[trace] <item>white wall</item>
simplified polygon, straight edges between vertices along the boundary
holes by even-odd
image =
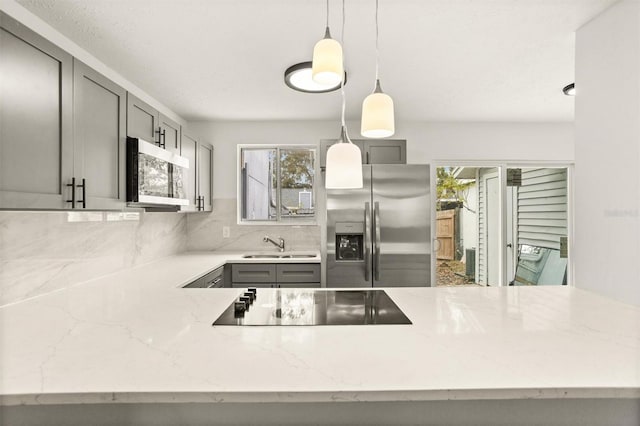
[[[575,169],[575,239],[574,252],[576,285],[623,301],[640,305],[640,235],[639,216],[640,182],[640,6],[637,0],[625,0],[616,4],[579,29],[576,36],[576,107],[575,126],[576,130]]]
[[[572,123],[436,123],[398,122],[395,138],[407,139],[408,153],[407,158],[409,163],[429,163],[434,160],[520,160],[524,161],[547,160],[573,162],[574,136]],[[190,131],[215,146],[214,165],[214,198],[236,198],[237,160],[237,144],[318,144],[319,140],[337,138],[339,134],[339,121],[330,121],[247,122],[239,121],[215,122],[189,122]],[[359,132],[359,122],[348,122],[352,139],[361,139]]]

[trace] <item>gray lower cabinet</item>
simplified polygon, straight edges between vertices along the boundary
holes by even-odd
[[[78,60],[74,58],[74,172],[75,184],[72,208],[107,209],[122,209],[126,203],[125,185],[126,93],[124,89]]]
[[[72,56],[0,11],[0,209],[58,209],[67,208],[71,192],[65,185],[73,175],[73,130],[72,126],[73,90]]]
[[[320,287],[320,263],[301,264],[297,263],[277,263],[273,264],[231,264],[231,273],[232,287],[237,288],[255,287],[260,288],[316,288]]]
[[[190,202],[189,206],[181,206],[181,211],[192,212],[212,211],[213,185],[212,175],[213,159],[213,148],[211,145],[201,142],[186,129],[182,134],[181,148],[180,155],[189,159],[189,169],[187,170],[184,185],[185,191]]]
[[[355,145],[359,147],[361,151],[363,164],[406,164],[406,140],[394,139],[383,139],[361,140],[351,140]],[[326,166],[326,154],[330,146],[337,142],[336,140],[321,140],[320,145],[320,164],[322,171]]]
[[[221,288],[225,286],[224,277],[224,267],[220,267],[211,272],[208,273],[194,281],[183,287],[184,288]]]

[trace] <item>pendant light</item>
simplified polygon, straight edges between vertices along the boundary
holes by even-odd
[[[326,28],[324,38],[316,43],[313,50],[312,67],[312,79],[317,83],[326,86],[337,86],[343,79],[343,57],[342,48],[339,42],[331,38],[329,27],[329,0],[326,0]]]
[[[370,138],[382,138],[391,136],[395,133],[394,114],[394,107],[392,98],[383,92],[380,85],[379,74],[379,48],[378,9],[378,0],[376,0],[376,9],[375,13],[376,27],[376,58],[375,81],[374,92],[365,98],[362,105],[361,130],[362,136]]]
[[[330,146],[327,152],[325,180],[325,187],[328,189],[358,189],[363,187],[362,160],[361,151],[349,138],[345,119],[346,99],[343,80],[341,84],[342,105],[341,118],[341,129],[340,138],[337,143]],[[344,0],[342,2],[342,41],[344,44],[344,34],[345,11]]]

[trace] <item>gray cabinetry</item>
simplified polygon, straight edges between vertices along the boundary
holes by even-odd
[[[212,211],[213,189],[213,146],[203,143],[199,143],[198,148],[198,195],[200,198],[200,211]]]
[[[181,206],[181,211],[185,211],[189,212],[198,211],[198,167],[197,160],[198,144],[197,140],[184,132],[183,131],[181,146],[181,155],[189,160],[189,169],[186,170],[183,183],[186,196],[189,201],[189,205],[185,206]]]
[[[189,168],[186,174],[184,186],[188,198],[191,203],[187,206],[181,206],[181,211],[191,212],[212,211],[212,187],[213,148],[211,145],[201,142],[188,131],[183,131],[182,136],[180,155],[189,159]]]
[[[155,108],[128,92],[127,97],[127,136],[142,139],[148,142],[155,143],[169,151],[180,154],[181,132],[181,126],[174,121],[160,113]]]
[[[224,287],[224,267],[220,267],[211,272],[210,272],[188,284],[183,288],[220,288]]]
[[[232,264],[232,287],[237,288],[254,287],[263,288],[267,287],[276,288],[315,288],[320,287],[320,264],[316,263],[305,264],[291,263],[279,263],[275,264]]]
[[[74,58],[74,175],[76,183],[75,194],[76,205],[71,207],[84,207],[92,209],[121,209],[125,204],[125,146],[126,136],[125,129],[126,91],[105,77]]]
[[[406,164],[406,140],[394,139],[377,139],[375,140],[352,140],[353,143],[359,147],[361,151],[363,164]],[[321,140],[320,145],[320,164],[323,171],[326,166],[326,154],[329,147],[338,141],[335,140]]]
[[[43,209],[59,209],[68,207],[66,201],[70,196],[70,190],[65,186],[70,180],[73,170],[72,107],[72,57],[67,53],[0,11],[0,208]]]
[[[159,114],[159,127],[162,147],[167,150],[179,155],[180,153],[181,131],[181,126],[177,123],[162,114]]]
[[[160,121],[159,112],[151,106],[130,93],[127,93],[127,136],[142,139],[148,142],[155,143],[159,140],[160,126]]]

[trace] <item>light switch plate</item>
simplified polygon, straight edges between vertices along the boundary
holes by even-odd
[[[223,238],[230,238],[230,227],[228,226],[223,226],[222,230]]]

